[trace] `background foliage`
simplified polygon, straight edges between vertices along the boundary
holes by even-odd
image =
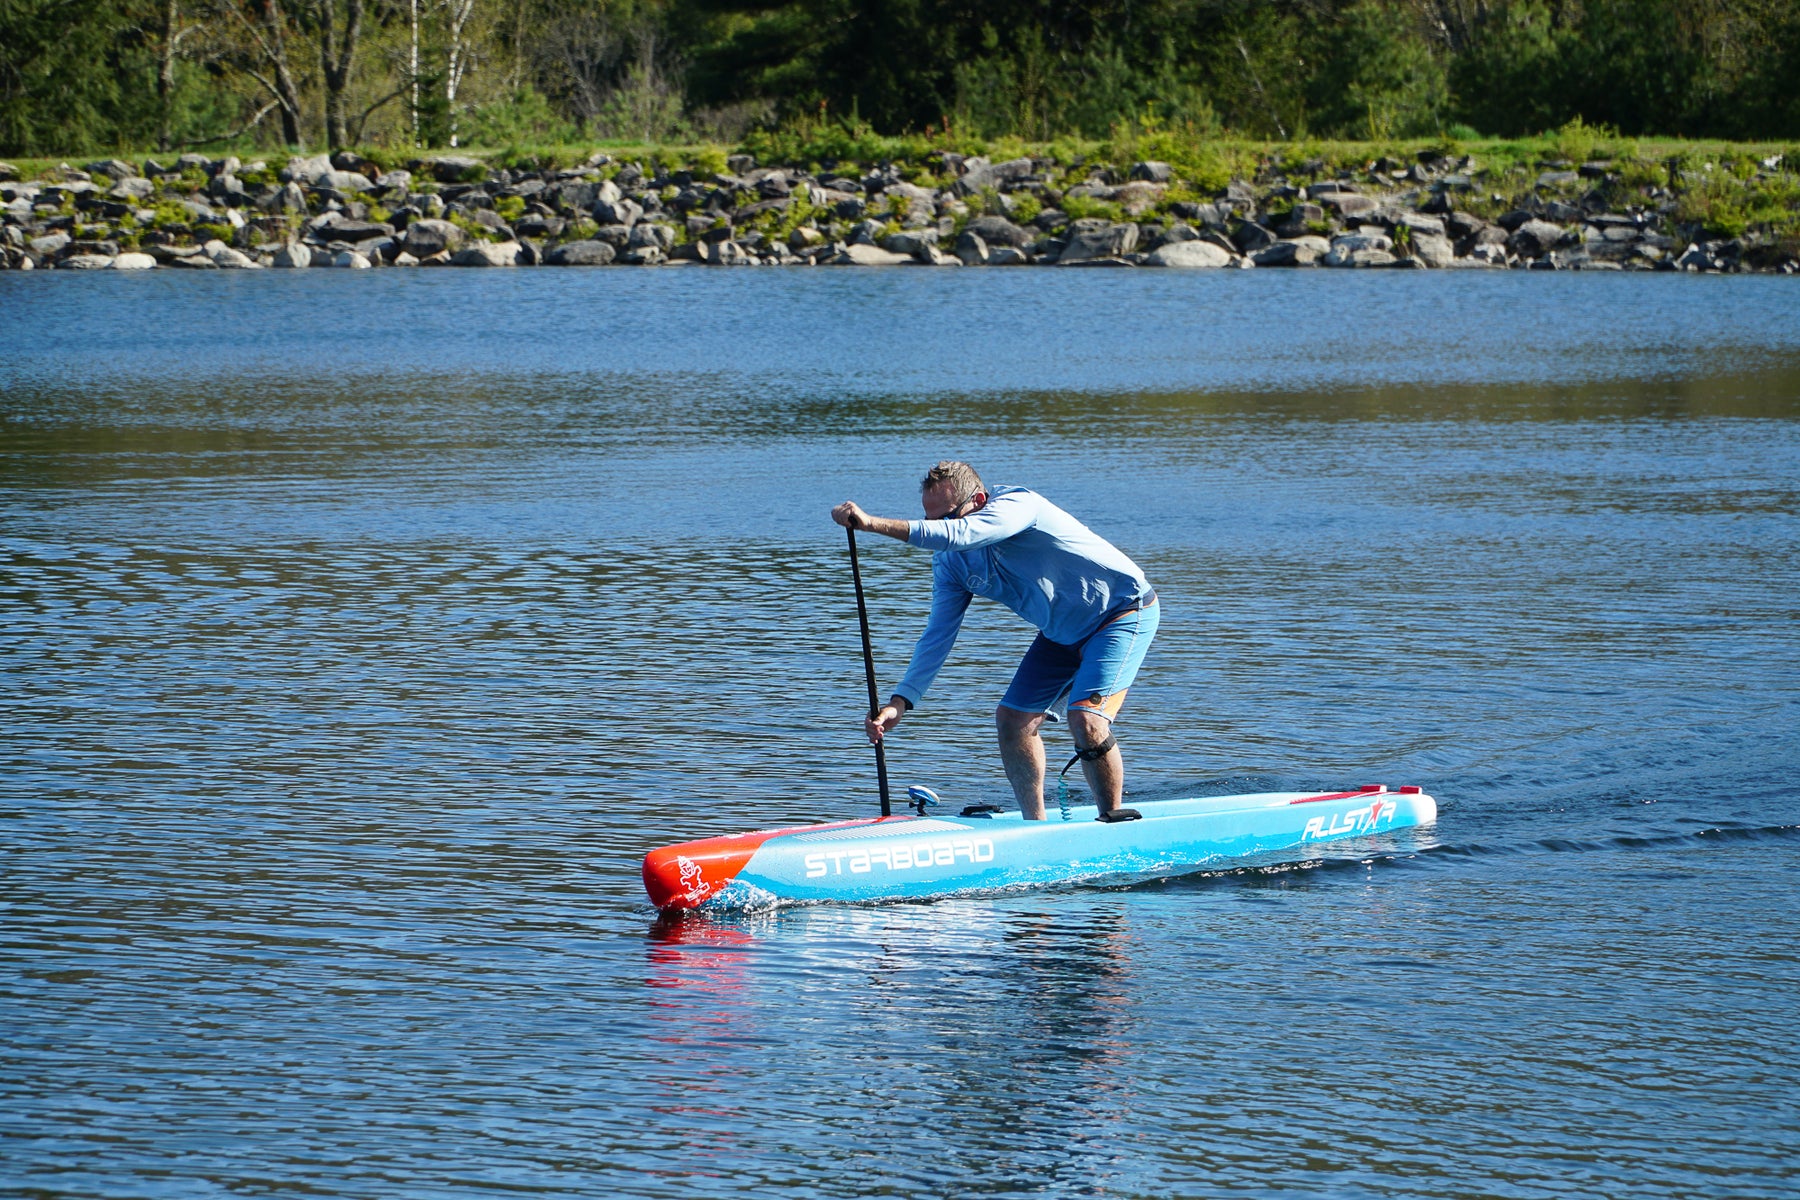
[[[511,146],[579,140],[665,142],[824,133],[1045,141],[1171,134],[1188,144],[1227,132],[1263,139],[1519,136],[1576,122],[1629,135],[1788,140],[1800,134],[1800,0],[981,0],[39,0],[0,0],[0,152],[23,155],[242,145]]]

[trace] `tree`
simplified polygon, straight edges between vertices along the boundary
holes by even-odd
[[[350,89],[364,12],[362,0],[343,0],[343,20],[341,28],[338,22],[338,0],[314,0],[314,14],[325,97],[324,112],[327,145],[334,151],[350,144],[347,106],[347,94]]]
[[[1424,37],[1413,12],[1374,0],[1361,0],[1345,11],[1329,29],[1320,31],[1314,57],[1320,64],[1311,86],[1313,116],[1320,130],[1351,138],[1381,139],[1428,135],[1439,131],[1449,96],[1443,63]]]
[[[298,35],[292,18],[280,0],[219,0],[230,27],[227,35],[236,34],[221,51],[221,56],[259,85],[280,112],[283,142],[292,147],[303,146],[300,92],[288,51],[289,39]]]

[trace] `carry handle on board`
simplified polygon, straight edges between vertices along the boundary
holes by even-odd
[[[858,561],[854,528],[846,526],[850,558],[857,603],[869,704],[869,719],[874,720],[880,712],[873,661],[871,637],[863,585]],[[883,742],[876,742],[874,746],[880,795],[881,815],[886,817],[891,815],[889,787]]]

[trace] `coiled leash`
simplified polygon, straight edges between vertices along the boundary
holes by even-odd
[[[1108,738],[1096,746],[1084,748],[1078,747],[1058,776],[1058,802],[1062,820],[1067,821],[1072,820],[1068,798],[1067,772],[1078,762],[1101,760],[1117,745],[1116,736],[1109,731]],[[1109,823],[1141,819],[1142,814],[1138,810],[1121,807],[1107,813],[1100,813],[1096,820]]]

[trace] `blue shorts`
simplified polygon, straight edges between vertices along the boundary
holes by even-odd
[[[1065,694],[1073,698],[1071,702],[1093,709],[1110,718],[1115,714],[1143,661],[1159,624],[1160,605],[1153,601],[1148,607],[1124,614],[1110,621],[1080,643],[1069,645],[1053,642],[1040,634],[1027,652],[1000,703],[1003,707],[1031,713],[1048,712]]]

